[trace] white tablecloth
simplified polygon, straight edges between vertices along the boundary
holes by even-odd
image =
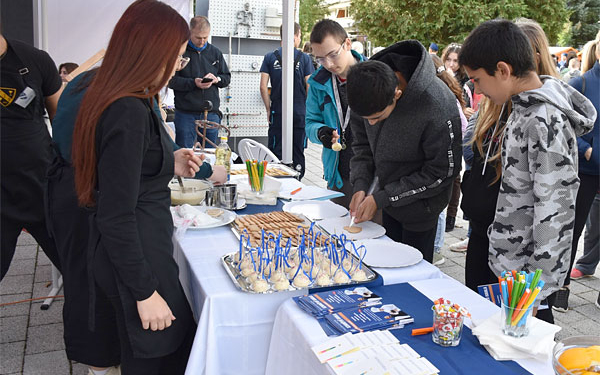
[[[265,374],[307,375],[314,374],[331,374],[329,367],[319,362],[310,349],[313,346],[326,341],[328,338],[316,320],[301,310],[293,300],[288,300],[278,310],[273,328],[266,370]],[[445,278],[416,281],[409,282],[412,286],[432,301],[441,296],[469,309],[476,323],[482,321],[498,311],[498,307],[469,289],[457,281],[446,276]],[[532,359],[515,361],[521,366],[533,374],[552,374],[553,372],[550,361],[544,362]],[[471,322],[467,319],[466,324],[471,327]]]
[[[281,304],[292,297],[304,293],[300,291],[258,295],[241,292],[234,285],[221,264],[220,256],[238,250],[238,240],[228,226],[201,231],[188,231],[182,239],[174,239],[175,247],[174,256],[180,268],[180,278],[193,310],[198,327],[187,369],[186,374],[264,374],[273,326],[277,310]],[[443,277],[438,268],[423,261],[414,266],[396,269],[376,269],[382,276],[386,284]]]

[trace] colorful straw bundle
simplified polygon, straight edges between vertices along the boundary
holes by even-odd
[[[257,160],[246,160],[245,162],[248,173],[248,180],[250,185],[253,192],[262,192],[264,188],[264,178],[267,168],[267,161],[258,162]]]
[[[514,270],[510,272],[504,271],[498,279],[500,284],[504,308],[507,309],[506,314],[506,325],[517,326],[525,323],[520,321],[526,313],[533,308],[534,303],[537,297],[544,285],[544,281],[540,280],[542,270],[538,269],[533,273],[526,273],[522,271],[518,273]]]

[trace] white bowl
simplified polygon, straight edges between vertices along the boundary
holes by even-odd
[[[171,191],[171,205],[175,206],[183,204],[198,205],[202,203],[205,198],[206,192],[209,188],[209,184],[206,182],[201,180],[187,179],[183,179],[185,192],[181,192],[181,188],[176,179],[169,184]]]

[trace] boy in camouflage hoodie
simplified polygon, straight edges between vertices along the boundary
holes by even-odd
[[[533,53],[527,38],[514,23],[506,20],[493,20],[485,22],[472,31],[463,45],[459,60],[474,81],[476,92],[484,94],[499,106],[512,100],[512,110],[503,132],[501,153],[502,177],[494,221],[488,230],[490,242],[489,255],[489,266],[498,276],[504,269],[531,272],[540,267],[545,285],[538,300],[545,299],[560,288],[568,271],[575,213],[575,201],[579,185],[576,137],[585,134],[592,129],[597,113],[589,100],[565,83],[550,76],[537,76]]]

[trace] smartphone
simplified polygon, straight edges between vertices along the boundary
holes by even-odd
[[[201,84],[202,83],[208,83],[213,81],[213,79],[211,78],[206,77],[202,78]]]

